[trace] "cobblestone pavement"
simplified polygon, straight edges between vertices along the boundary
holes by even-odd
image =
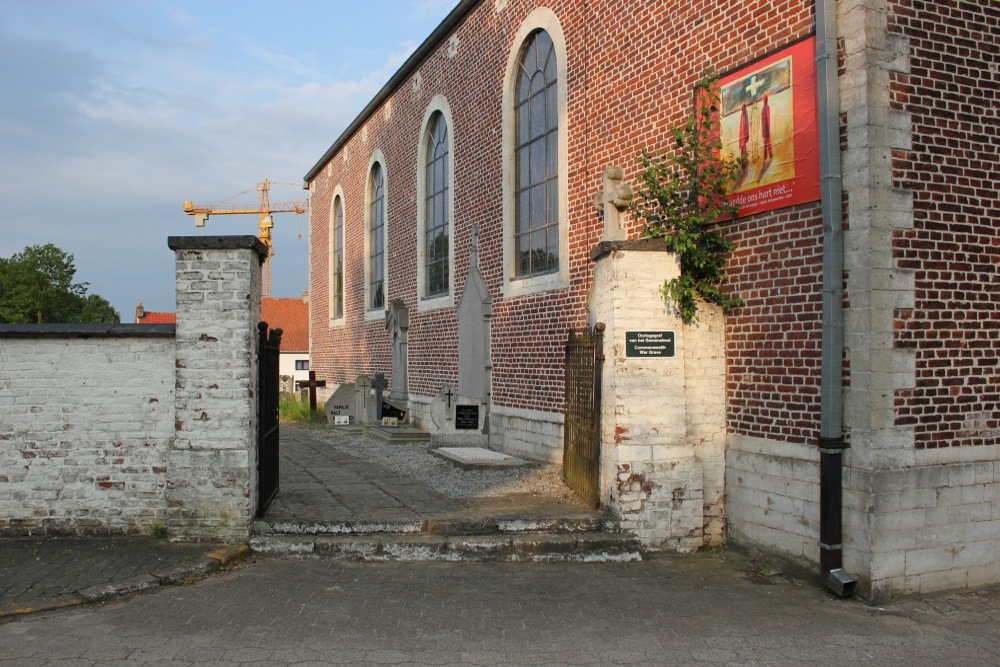
[[[0,659],[5,665],[76,664],[397,664],[830,664],[983,665],[1000,663],[1000,590],[908,600],[873,608],[856,600],[839,600],[813,584],[764,573],[751,562],[731,553],[682,557],[662,556],[635,564],[394,563],[361,564],[319,560],[257,559],[229,572],[189,585],[162,589],[161,593],[105,605],[33,615],[0,625]]]
[[[171,543],[161,539],[135,537],[129,538],[102,537],[94,538],[47,538],[0,538],[0,605],[14,603],[30,604],[35,601],[69,595],[88,588],[200,560],[213,548],[209,544]]]

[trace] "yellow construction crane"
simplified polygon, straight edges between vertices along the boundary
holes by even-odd
[[[271,259],[274,253],[272,249],[271,232],[273,225],[272,214],[286,212],[301,214],[308,212],[308,201],[295,201],[269,202],[269,190],[274,181],[265,180],[255,186],[259,196],[259,205],[255,208],[242,207],[226,203],[249,192],[247,190],[217,204],[207,205],[195,205],[190,201],[184,202],[184,213],[195,216],[195,225],[201,227],[211,215],[238,214],[259,214],[259,238],[267,247],[267,254],[262,273],[262,295],[270,297],[271,273]],[[283,183],[287,185],[297,185],[290,183]]]

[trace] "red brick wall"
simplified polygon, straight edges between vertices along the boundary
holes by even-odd
[[[457,383],[457,332],[453,309],[418,313],[416,300],[416,155],[424,112],[433,95],[441,93],[449,100],[453,121],[451,149],[455,152],[455,303],[466,278],[471,224],[479,224],[481,268],[496,304],[492,333],[494,403],[553,412],[562,409],[563,345],[569,328],[586,326],[586,301],[593,270],[588,255],[603,229],[592,202],[605,166],[621,165],[634,182],[640,148],[662,151],[672,147],[669,130],[692,111],[692,86],[707,66],[724,73],[812,31],[812,1],[636,2],[583,3],[565,0],[545,3],[559,18],[568,49],[569,213],[570,289],[517,298],[503,299],[501,189],[501,86],[513,36],[536,2],[513,0],[498,14],[493,1],[482,2],[457,31],[460,42],[456,60],[446,58],[447,40],[419,67],[422,83],[416,94],[409,79],[395,93],[388,122],[380,109],[367,123],[367,144],[359,133],[346,145],[347,165],[339,154],[331,160],[332,179],[325,170],[317,176],[311,202],[313,367],[322,378],[333,381],[351,380],[356,373],[391,370],[389,344],[382,322],[364,324],[361,312],[364,184],[371,150],[379,148],[386,154],[389,236],[389,298],[403,298],[410,310],[409,375],[411,393],[434,395],[443,383]],[[809,205],[734,222],[727,229],[740,246],[732,269],[735,286],[748,297],[748,309],[729,319],[730,417],[735,429],[755,435],[794,441],[815,438],[818,411],[819,285],[818,240],[822,234],[817,206]],[[328,208],[337,183],[345,190],[348,264],[346,326],[330,329],[327,315]]]
[[[897,312],[896,345],[916,349],[916,388],[896,392],[897,425],[913,427],[917,449],[1000,443],[1000,239],[997,229],[1000,212],[1000,10],[996,3],[968,1],[925,2],[907,1],[891,3],[890,32],[909,38],[911,72],[892,77],[893,107],[911,113],[913,139],[911,150],[893,153],[893,186],[913,191],[914,229],[897,232],[892,244],[897,266],[915,271],[915,308]]]

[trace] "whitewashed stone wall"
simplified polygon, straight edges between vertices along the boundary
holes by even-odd
[[[490,409],[490,446],[508,453],[539,461],[562,462],[563,450],[563,414],[533,410],[511,408],[503,406],[493,405]]]
[[[727,462],[726,511],[728,522],[728,538],[734,543],[747,548],[757,548],[779,553],[806,568],[819,560],[819,453],[815,446],[787,443],[733,434],[726,455]]]
[[[703,546],[721,543],[724,538],[725,414],[725,363],[724,332],[721,312],[702,304],[697,324],[685,325],[671,306],[665,304],[660,291],[663,283],[679,274],[677,259],[653,240],[602,243],[598,248],[591,302],[592,321],[605,323],[605,359],[602,392],[602,495],[620,517],[623,528],[637,535],[647,547],[689,552]],[[630,358],[626,356],[625,331],[674,331],[675,355],[670,358]]]
[[[172,325],[74,326],[51,325],[43,327],[10,327],[0,338],[0,534],[26,534],[46,532],[93,533],[142,532],[165,521],[167,474],[164,460],[173,438],[174,339]]]
[[[260,315],[260,264],[267,250],[254,236],[235,237],[170,237],[169,244],[177,253],[177,325],[0,325],[0,533],[141,533],[163,525],[177,539],[246,540],[256,508],[256,328]]]

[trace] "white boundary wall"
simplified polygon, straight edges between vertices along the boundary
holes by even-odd
[[[236,237],[170,237],[169,246],[177,252],[178,321],[176,325],[0,325],[0,534],[68,533],[73,534],[140,533],[162,525],[177,539],[245,540],[256,509],[256,325],[260,317],[260,263],[267,249],[253,236]]]

